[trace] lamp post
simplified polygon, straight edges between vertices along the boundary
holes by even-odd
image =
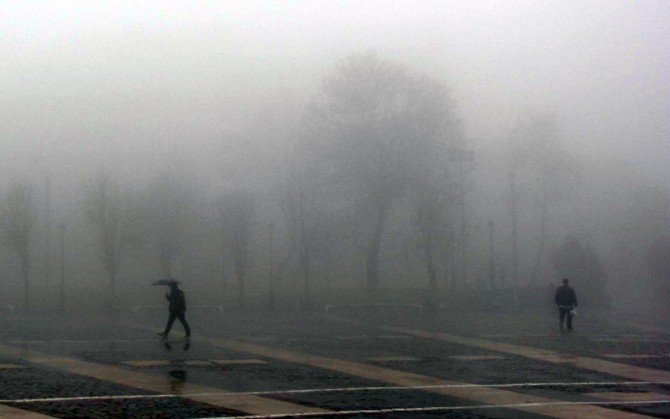
[[[458,193],[460,224],[460,272],[461,282],[464,287],[467,276],[467,250],[468,246],[467,242],[468,238],[467,213],[465,196],[466,196],[465,173],[472,165],[474,161],[474,152],[463,148],[457,147],[449,150],[449,161],[457,164]]]
[[[517,214],[516,179],[514,170],[510,173],[511,193],[511,211],[512,233],[512,288],[514,307],[518,309],[519,305],[518,289],[519,287],[518,260],[518,238],[517,223],[518,223]]]
[[[50,279],[50,250],[51,228],[51,182],[49,177],[47,176],[45,186],[45,209],[44,207],[45,215],[44,213],[45,221],[45,231],[44,254],[44,280],[45,284],[48,284]]]
[[[489,231],[489,272],[488,274],[490,287],[493,291],[496,287],[495,280],[495,275],[494,238],[494,223],[491,219],[487,224]]]
[[[64,273],[65,269],[64,267],[65,263],[64,250],[64,244],[65,224],[61,222],[60,227],[60,285],[59,312],[64,315],[65,309],[64,281]]]
[[[275,309],[274,281],[274,247],[273,243],[274,229],[274,225],[270,223],[268,227],[269,231],[269,290],[268,307],[269,311],[274,311]]]

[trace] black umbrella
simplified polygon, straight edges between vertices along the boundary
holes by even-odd
[[[179,284],[180,282],[176,280],[172,279],[161,279],[153,282],[152,285],[156,286],[157,285],[166,285],[166,286]]]

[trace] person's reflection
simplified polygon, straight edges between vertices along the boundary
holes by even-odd
[[[185,359],[181,359],[177,359],[170,361],[170,365],[172,368],[168,373],[170,385],[171,393],[176,394],[182,394],[184,386],[186,380],[187,372],[183,367],[185,364]],[[190,350],[191,346],[191,342],[190,339],[184,342],[183,351],[186,352]],[[164,347],[169,352],[172,348],[168,341],[164,341]]]
[[[169,375],[170,389],[172,394],[182,394],[183,390],[186,379],[186,371],[182,369],[169,370]]]
[[[190,350],[192,344],[190,339],[188,339],[184,341],[183,349],[184,353]],[[170,342],[166,340],[165,339],[162,343],[167,352],[172,350],[172,346]]]

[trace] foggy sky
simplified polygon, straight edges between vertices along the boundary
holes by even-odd
[[[667,185],[670,167],[670,4],[663,1],[617,2],[594,1],[516,2],[438,1],[132,2],[50,2],[0,2],[0,153],[4,156],[2,174],[75,161],[94,166],[113,156],[139,160],[137,165],[148,164],[144,158],[176,147],[189,148],[197,138],[219,139],[253,120],[254,114],[286,103],[286,96],[300,102],[311,96],[334,63],[348,54],[372,49],[384,57],[441,80],[451,87],[468,135],[476,139],[475,148],[485,149],[500,142],[520,115],[540,109],[558,113],[564,138],[579,154],[616,159]]]

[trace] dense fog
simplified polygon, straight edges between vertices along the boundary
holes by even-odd
[[[3,2],[0,6],[0,228],[0,306],[38,310],[96,310],[162,304],[162,294],[149,285],[158,278],[178,278],[194,306],[221,305],[230,310],[317,309],[327,304],[401,302],[436,307],[542,307],[565,276],[581,296],[580,306],[654,310],[666,302],[670,291],[670,4],[663,1],[623,2],[348,1],[204,2]]]

